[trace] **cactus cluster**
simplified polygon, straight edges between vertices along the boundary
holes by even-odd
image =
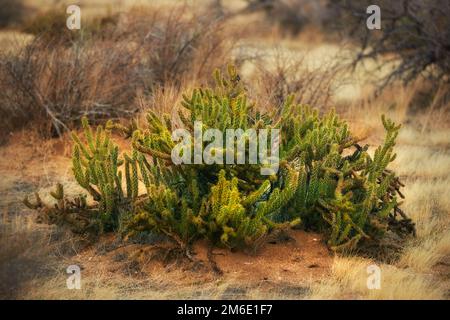
[[[283,152],[286,159],[295,165],[299,175],[299,181],[291,212],[294,216],[300,214],[306,227],[325,231],[328,235],[328,245],[335,250],[354,247],[361,239],[377,239],[391,226],[396,224],[395,213],[400,211],[397,197],[404,198],[399,189],[402,185],[394,173],[386,168],[395,158],[393,150],[400,126],[382,116],[382,122],[386,132],[384,143],[376,149],[373,158],[368,154],[368,146],[360,146],[350,133],[347,124],[339,118],[333,111],[320,118],[318,111],[306,106],[294,106],[289,101],[281,122],[284,129],[284,143]],[[414,231],[414,226],[408,218],[402,217],[408,233]]]
[[[189,95],[184,95],[178,121],[165,115],[159,116],[150,110],[147,116],[147,126],[139,129],[134,123],[128,127],[108,122],[105,129],[99,125],[95,134],[83,118],[84,140],[74,133],[73,169],[76,180],[92,197],[95,203],[91,208],[83,203],[78,206],[58,194],[59,205],[51,210],[52,215],[59,210],[68,210],[61,204],[70,203],[69,209],[86,208],[93,213],[89,219],[97,221],[102,231],[113,230],[130,236],[144,232],[156,232],[166,235],[186,251],[195,239],[205,238],[214,244],[234,248],[256,246],[264,242],[267,236],[276,230],[297,226],[317,230],[326,234],[329,246],[335,250],[355,247],[363,239],[379,239],[387,229],[399,233],[413,233],[414,225],[399,208],[398,197],[403,197],[399,189],[402,185],[394,173],[386,168],[394,158],[393,148],[400,127],[383,117],[382,121],[387,133],[384,143],[377,148],[373,157],[368,154],[368,146],[360,146],[352,136],[346,123],[332,111],[324,115],[308,106],[294,104],[294,97],[288,97],[282,109],[269,112],[259,112],[247,98],[247,94],[234,67],[228,67],[228,76],[223,76],[218,70],[215,74],[216,85],[210,88],[197,88]],[[199,120],[205,129],[214,128],[224,132],[228,129],[279,129],[281,133],[279,170],[268,177],[261,175],[260,168],[266,164],[207,164],[201,163],[175,164],[170,157],[175,146],[171,133],[180,126],[193,134],[195,125]],[[132,154],[121,153],[111,139],[111,130],[118,130],[131,140]],[[49,213],[41,201],[34,205],[27,200],[27,206]],[[214,153],[227,154],[227,147],[215,148]],[[242,141],[236,139],[232,148]]]
[[[119,156],[119,148],[111,139],[111,130],[113,124],[108,122],[105,129],[100,125],[94,133],[89,124],[87,118],[83,117],[82,122],[84,134],[83,141],[76,133],[72,133],[72,138],[74,142],[72,159],[73,171],[74,176],[79,185],[85,189],[98,204],[98,209],[100,213],[101,225],[105,231],[114,229],[118,224],[121,216],[134,209],[134,204],[137,199],[139,191],[139,186],[138,165],[142,166],[143,158],[138,152],[133,151],[131,156],[125,154]],[[125,175],[125,186],[123,186],[123,175]],[[123,171],[118,169],[123,166]]]
[[[214,243],[223,245],[231,248],[256,245],[273,229],[298,224],[300,219],[296,217],[282,223],[276,223],[274,218],[289,202],[294,195],[297,183],[297,173],[285,162],[279,173],[268,177],[260,176],[260,164],[174,164],[171,159],[171,153],[175,145],[172,139],[172,133],[176,128],[175,123],[167,116],[159,117],[150,110],[147,117],[148,126],[146,130],[135,130],[132,139],[132,147],[138,152],[151,158],[152,165],[141,169],[141,175],[152,177],[156,184],[148,189],[159,191],[151,191],[147,194],[154,194],[137,215],[131,215],[124,224],[132,231],[158,230],[169,236],[179,243],[185,243],[199,237],[206,237]],[[195,122],[201,120],[205,129],[214,128],[226,133],[226,129],[237,128],[245,130],[251,128],[258,129],[275,127],[268,116],[263,116],[253,110],[253,105],[247,103],[245,91],[234,68],[230,66],[227,79],[216,71],[216,86],[212,88],[194,90],[190,96],[184,95],[179,117],[182,124],[193,136]],[[227,151],[225,147],[214,151],[225,155]],[[236,139],[234,147],[241,142]]]

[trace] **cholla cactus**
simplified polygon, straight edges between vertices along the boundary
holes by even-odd
[[[219,179],[216,185],[211,188],[211,192],[202,209],[201,216],[205,218],[208,226],[209,237],[217,242],[219,241],[224,245],[232,248],[237,247],[251,246],[258,243],[260,239],[265,237],[270,229],[276,226],[271,220],[271,215],[288,203],[295,190],[295,178],[290,180],[294,184],[288,184],[281,192],[278,188],[273,191],[267,200],[262,200],[264,195],[271,186],[267,182],[261,185],[260,189],[246,196],[242,195],[238,188],[238,181],[235,176],[230,180],[226,179],[224,169],[219,174]],[[297,224],[300,221],[294,220],[291,225]]]
[[[197,88],[190,95],[184,95],[179,117],[183,126],[193,134],[196,121],[201,121],[205,129],[255,129],[281,129],[280,170],[271,176],[262,176],[260,170],[263,164],[189,164],[174,165],[170,155],[175,145],[171,135],[176,126],[167,115],[160,117],[150,110],[147,116],[147,128],[137,129],[135,122],[127,127],[108,122],[105,129],[99,125],[95,135],[84,117],[83,122],[85,143],[74,133],[73,172],[78,183],[89,192],[97,204],[94,208],[98,214],[92,215],[91,220],[100,221],[101,228],[112,227],[131,236],[140,232],[158,232],[166,235],[186,251],[195,239],[206,238],[215,244],[231,248],[258,245],[273,231],[297,225],[302,221],[304,227],[324,232],[327,236],[329,246],[335,250],[353,248],[363,239],[377,239],[387,230],[402,233],[414,233],[414,225],[400,209],[397,197],[403,197],[400,191],[401,183],[394,173],[386,168],[394,159],[393,147],[400,127],[383,117],[382,121],[387,133],[385,141],[370,157],[367,146],[361,147],[351,135],[346,123],[332,111],[322,116],[312,107],[293,104],[293,96],[287,99],[282,109],[269,114],[256,112],[252,103],[248,102],[246,92],[234,67],[229,67],[227,76],[215,72],[216,85],[211,88]],[[132,150],[130,155],[119,153],[119,149],[111,140],[110,129],[117,129],[132,139]],[[53,195],[60,203],[52,214],[67,210],[67,202],[59,189]],[[25,203],[33,208],[38,209],[44,206],[37,196],[37,204]],[[228,146],[214,150],[226,155]],[[140,181],[145,187],[145,192],[139,189]],[[124,174],[126,188],[121,187]],[[70,210],[80,207],[71,205]]]
[[[216,244],[220,244],[231,248],[254,245],[272,230],[287,225],[274,222],[281,210],[286,207],[295,193],[298,174],[285,163],[285,174],[274,175],[268,178],[260,175],[261,164],[227,165],[214,164],[210,165],[198,164],[174,165],[170,156],[175,144],[170,136],[175,128],[168,116],[159,117],[150,110],[147,116],[148,128],[144,130],[137,130],[133,135],[132,144],[135,150],[152,158],[151,162],[157,170],[153,170],[147,166],[140,167],[143,175],[153,176],[154,181],[163,185],[164,192],[160,190],[159,194],[167,194],[171,196],[157,203],[166,203],[166,206],[155,207],[153,198],[149,200],[150,206],[144,206],[142,211],[136,216],[130,218],[130,223],[126,223],[129,230],[159,230],[177,241],[204,236]],[[229,67],[227,78],[217,71],[215,75],[216,85],[212,88],[194,89],[191,96],[183,95],[182,109],[178,114],[185,128],[193,135],[196,121],[202,121],[203,129],[218,129],[224,132],[228,129],[268,129],[276,127],[268,115],[264,117],[254,111],[253,105],[248,103],[245,91],[234,67]],[[214,151],[225,155],[229,146]],[[299,219],[294,217],[292,224],[298,223]],[[234,146],[240,141],[234,141]]]
[[[276,124],[271,122],[269,115],[262,116],[257,112],[255,112],[252,104],[247,102],[247,96],[234,67],[230,66],[228,70],[228,76],[224,77],[218,70],[215,74],[216,85],[211,88],[198,88],[193,90],[190,96],[184,93],[182,104],[183,108],[179,110],[179,117],[184,127],[194,137],[194,125],[196,121],[202,121],[203,130],[212,129],[219,129],[224,135],[222,141],[226,141],[226,129],[240,129],[244,131],[248,129],[266,129],[275,128]],[[180,179],[185,181],[196,180],[201,188],[216,182],[220,171],[225,170],[228,176],[238,177],[239,187],[253,191],[257,189],[265,180],[260,174],[260,165],[247,164],[243,165],[222,165],[216,164],[208,165],[200,164],[180,165],[174,166],[171,159],[171,153],[176,144],[172,140],[172,132],[177,128],[167,115],[160,117],[150,110],[147,116],[148,129],[143,131],[139,130],[134,133],[132,142],[135,149],[153,158],[154,163],[162,166],[162,170],[168,168],[180,175]],[[215,149],[215,153],[225,155],[227,151],[226,147]],[[207,187],[200,191],[203,195],[209,192]],[[206,146],[209,142],[203,142],[202,151]],[[249,146],[247,142],[245,152],[248,152]],[[235,146],[242,141],[235,140]],[[243,140],[249,137],[242,137]]]
[[[156,186],[152,184],[148,189],[149,193],[145,202],[126,218],[124,220],[124,230],[130,237],[140,232],[156,231],[167,236],[179,245],[183,249],[187,251],[192,241],[199,233],[201,227],[200,223],[196,222],[192,209],[187,205],[186,200],[178,196],[176,192],[163,185]]]
[[[296,164],[299,175],[299,184],[294,201],[295,215],[300,214],[306,227],[326,231],[329,237],[328,243],[332,249],[339,250],[355,247],[360,240],[378,237],[392,225],[397,223],[394,214],[398,209],[397,196],[404,197],[399,190],[400,184],[394,173],[387,170],[388,164],[394,160],[393,148],[400,127],[382,117],[382,121],[387,133],[384,144],[378,147],[373,158],[367,152],[368,146],[360,147],[352,137],[345,123],[336,116],[333,111],[321,118],[317,111],[307,106],[295,106],[288,100],[281,122],[284,129],[284,140],[283,151],[285,158]],[[350,155],[344,156],[344,151],[350,150],[355,149]],[[415,229],[409,220],[409,231]]]
[[[113,227],[117,226],[117,220],[124,208],[132,207],[139,194],[138,173],[138,153],[134,151],[132,156],[124,155],[124,160],[119,157],[119,148],[111,141],[110,130],[98,125],[94,135],[86,117],[82,117],[82,124],[84,131],[85,144],[77,134],[73,133],[72,137],[75,142],[72,159],[74,176],[78,183],[91,194],[94,200],[98,202],[104,224]],[[118,169],[125,161],[126,193],[123,189],[122,184],[122,172]]]

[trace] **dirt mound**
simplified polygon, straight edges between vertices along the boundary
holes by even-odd
[[[245,296],[247,289],[256,287],[266,291],[283,289],[282,295],[295,298],[302,297],[308,293],[310,283],[323,277],[329,273],[333,258],[322,239],[320,235],[299,230],[291,230],[281,239],[275,242],[267,243],[255,253],[233,252],[223,248],[215,248],[210,252],[208,244],[204,241],[197,242],[192,249],[192,261],[167,242],[158,242],[154,244],[124,244],[119,242],[111,236],[103,239],[95,245],[85,249],[70,259],[72,263],[80,265],[84,276],[89,277],[101,273],[103,277],[112,278],[123,277],[127,279],[150,281],[161,288],[174,287],[182,288],[195,286],[199,288],[206,285],[220,286],[221,283],[233,283],[233,286],[223,291],[223,298]],[[221,273],[215,272],[207,253],[212,252],[212,259]]]
[[[332,262],[332,258],[320,235],[297,230],[289,232],[287,237],[276,242],[268,243],[255,254],[250,254],[242,252],[232,252],[228,250],[215,248],[213,251],[213,256],[218,268],[225,274],[244,281],[256,282],[261,281],[282,282],[280,281],[299,282],[322,276],[329,268]],[[207,247],[205,243],[201,242],[194,247],[194,252],[198,253],[195,257],[207,263]]]

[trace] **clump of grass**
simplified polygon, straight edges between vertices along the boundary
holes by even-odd
[[[407,270],[400,269],[393,266],[384,264],[379,266],[381,271],[380,289],[368,289],[367,284],[368,275],[367,267],[373,264],[373,261],[354,257],[347,257],[343,258],[336,258],[332,267],[331,276],[317,283],[313,284],[310,298],[315,299],[386,299],[390,300],[395,299],[417,300],[422,299],[443,299],[445,295],[445,289],[441,286],[437,285],[426,276],[412,273]]]
[[[5,299],[15,299],[23,296],[26,292],[27,285],[35,278],[46,279],[51,279],[55,274],[55,269],[57,265],[57,261],[56,257],[70,256],[75,252],[79,244],[77,238],[70,236],[66,233],[56,232],[55,229],[35,224],[33,216],[8,216],[2,213],[0,224],[0,241],[2,244],[0,247],[0,298]]]

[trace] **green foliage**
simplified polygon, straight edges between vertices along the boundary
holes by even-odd
[[[218,183],[212,187],[210,195],[203,209],[202,216],[207,218],[206,223],[208,227],[209,238],[215,239],[220,237],[220,243],[230,248],[244,246],[250,246],[258,243],[266,235],[270,228],[274,228],[275,224],[271,223],[270,216],[289,202],[290,198],[293,196],[292,187],[287,187],[280,192],[279,188],[274,190],[267,201],[260,201],[263,195],[268,189],[269,185],[268,180],[256,191],[244,197],[238,187],[238,180],[235,176],[230,180],[225,179],[225,170],[220,170]],[[293,224],[300,222],[296,221]]]
[[[399,190],[402,185],[394,173],[386,168],[395,158],[393,150],[400,127],[383,117],[382,121],[386,131],[385,142],[376,149],[373,158],[368,154],[368,146],[361,147],[353,138],[346,123],[332,111],[324,115],[309,106],[295,105],[293,97],[289,97],[282,109],[271,113],[260,113],[247,101],[246,92],[234,68],[230,66],[226,78],[218,71],[215,75],[216,85],[211,88],[199,88],[184,97],[179,115],[180,122],[193,136],[196,122],[202,121],[203,129],[219,129],[225,135],[226,129],[281,129],[280,167],[277,173],[267,177],[260,174],[263,164],[189,164],[176,164],[172,162],[171,153],[176,145],[171,134],[180,124],[165,115],[161,117],[149,110],[146,128],[138,129],[135,122],[128,127],[109,122],[104,130],[100,125],[95,134],[83,118],[84,141],[74,134],[73,169],[76,180],[94,198],[99,223],[102,230],[113,229],[129,236],[144,232],[156,232],[167,236],[188,252],[190,246],[195,239],[206,238],[212,243],[230,248],[257,247],[274,231],[295,226],[302,222],[305,228],[317,230],[326,234],[329,246],[335,250],[353,248],[363,239],[379,239],[386,230],[413,232],[414,226],[398,207],[397,196],[403,197]],[[130,155],[120,153],[110,136],[113,129],[120,131],[130,138],[133,150]],[[214,152],[225,155],[232,149],[236,151],[239,143],[244,143],[247,153],[250,147],[248,135],[244,134],[229,145],[215,148]],[[27,203],[37,210],[44,206]],[[140,193],[139,184],[145,185],[145,192]],[[55,198],[66,201],[58,191]],[[203,151],[209,142],[203,142]],[[124,188],[121,175],[125,176]],[[403,220],[398,220],[398,212]]]
[[[139,191],[138,188],[137,155],[134,151],[132,158],[125,154],[124,155],[125,160],[119,158],[119,149],[112,141],[110,137],[111,133],[109,129],[105,130],[102,126],[98,126],[94,135],[86,117],[83,117],[82,124],[84,131],[84,142],[74,132],[72,136],[74,144],[72,160],[74,176],[80,186],[87,190],[94,200],[98,202],[99,209],[104,226],[108,229],[117,226],[118,220],[123,211],[132,209],[133,201],[137,199]],[[126,189],[122,185],[122,172],[118,168],[125,162]]]
[[[271,123],[269,115],[262,116],[254,110],[253,106],[247,102],[246,93],[233,66],[228,68],[228,77],[224,77],[217,71],[215,75],[216,85],[212,88],[202,88],[194,89],[191,95],[183,94],[182,108],[178,114],[181,122],[193,138],[195,121],[202,121],[203,131],[209,129],[219,129],[223,134],[222,140],[226,142],[226,129],[241,129],[245,131],[249,129],[269,129],[275,126]],[[248,191],[255,191],[266,180],[260,174],[260,165],[245,164],[233,165],[204,164],[174,165],[171,160],[171,153],[176,144],[172,140],[172,132],[177,128],[167,115],[160,117],[150,110],[147,115],[148,129],[143,132],[137,129],[133,136],[133,147],[141,152],[150,156],[164,169],[168,167],[179,175],[181,181],[187,181],[196,180],[200,188],[200,197],[206,195],[209,191],[209,184],[217,182],[219,172],[225,169],[227,176],[237,177],[239,187]],[[249,147],[247,135],[244,134],[234,141],[235,150],[238,143],[245,143],[247,153]],[[211,152],[225,156],[228,150],[224,147],[218,148]],[[202,149],[203,151],[210,142],[203,142]],[[239,157],[235,151],[235,160]]]
[[[382,122],[387,133],[384,143],[376,149],[373,159],[367,151],[368,146],[360,147],[351,135],[346,124],[335,115],[333,111],[322,117],[314,110],[306,106],[295,106],[288,102],[281,120],[284,133],[283,156],[295,163],[299,174],[299,184],[294,202],[295,214],[300,214],[306,227],[326,232],[329,238],[328,243],[332,248],[337,250],[354,247],[363,238],[367,239],[381,236],[388,228],[389,223],[395,223],[391,215],[397,209],[397,195],[403,196],[399,191],[398,179],[393,172],[387,170],[387,166],[396,158],[393,149],[400,127],[382,117]]]
[[[150,110],[147,116],[148,127],[145,131],[137,130],[133,133],[132,144],[134,149],[152,158],[153,166],[141,166],[141,174],[152,177],[160,191],[144,206],[138,216],[131,216],[130,221],[125,223],[128,230],[157,230],[169,236],[177,242],[186,242],[199,237],[205,237],[214,243],[232,248],[256,245],[273,229],[286,227],[290,224],[278,224],[272,221],[288,203],[295,193],[296,175],[287,164],[279,174],[266,178],[260,174],[261,164],[239,164],[233,165],[211,164],[185,164],[175,165],[171,160],[171,153],[176,144],[172,140],[172,133],[176,128],[167,115],[160,117]],[[216,86],[212,88],[195,89],[190,96],[184,95],[179,117],[185,128],[194,136],[195,121],[202,121],[203,129],[218,129],[222,131],[224,142],[226,129],[269,129],[275,126],[253,110],[253,106],[247,103],[245,91],[234,68],[229,66],[228,77],[224,77],[217,71],[215,75]],[[245,143],[246,151],[249,149],[248,136],[244,135],[234,141],[231,147],[235,152],[239,143]],[[225,146],[213,151],[225,155],[229,149]],[[286,175],[290,183],[282,183]],[[207,147],[208,142],[203,142],[202,149]],[[296,217],[293,224],[300,222]]]

